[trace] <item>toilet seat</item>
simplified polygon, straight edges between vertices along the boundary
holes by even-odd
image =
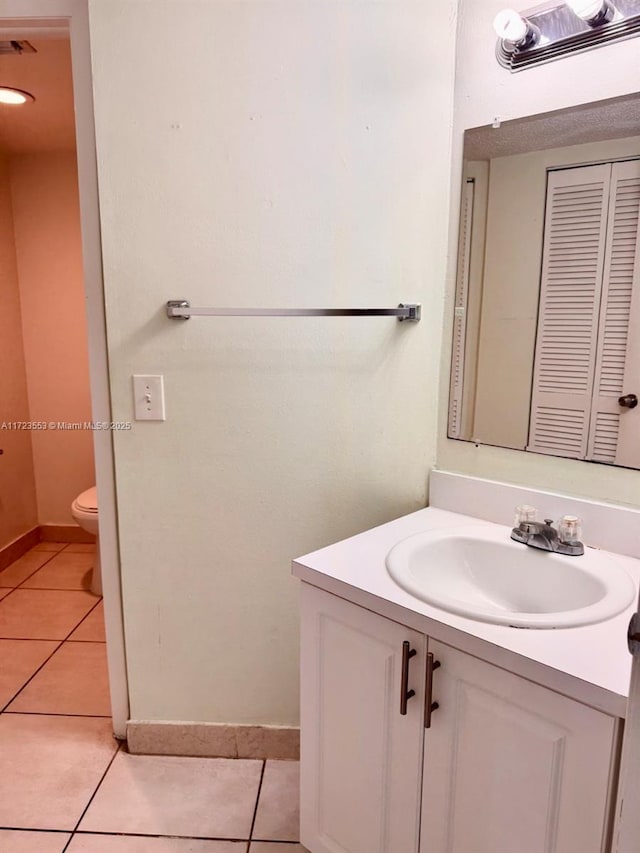
[[[90,513],[98,513],[97,490],[95,486],[83,492],[75,499],[75,505],[80,511]]]
[[[96,595],[102,595],[102,576],[100,560],[99,535],[99,518],[97,496],[97,490],[95,486],[81,493],[71,504],[71,515],[78,526],[95,537],[96,547],[91,578],[91,592]]]

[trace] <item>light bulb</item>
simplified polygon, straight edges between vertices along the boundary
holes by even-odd
[[[493,22],[494,29],[497,35],[502,39],[511,42],[515,44],[526,39],[529,28],[525,19],[515,11],[511,9],[504,9],[497,14]]]
[[[603,23],[611,19],[613,8],[606,0],[566,0],[567,5],[575,14],[583,20],[589,23]]]
[[[34,97],[29,93],[21,90],[9,87],[0,87],[0,103],[10,105],[20,105],[30,101],[35,101]]]
[[[586,20],[596,17],[601,10],[603,5],[602,0],[566,0],[567,4],[576,15]]]

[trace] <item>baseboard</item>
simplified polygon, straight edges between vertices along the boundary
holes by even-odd
[[[135,754],[171,755],[178,756],[298,760],[300,751],[300,732],[298,728],[163,721],[148,721],[130,720],[127,725],[127,743],[129,752]]]
[[[34,527],[11,542],[0,549],[0,572],[41,541],[40,527]]]
[[[95,543],[95,536],[82,529],[77,525],[62,525],[46,524],[39,527],[41,541],[50,541],[80,544],[91,544]]]

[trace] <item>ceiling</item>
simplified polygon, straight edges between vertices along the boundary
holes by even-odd
[[[464,158],[470,160],[479,160],[568,146],[589,142],[594,142],[640,135],[640,96],[634,95],[505,122],[498,129],[491,126],[475,128],[465,132]]]
[[[9,106],[0,104],[0,151],[10,154],[48,151],[71,150],[75,149],[75,136],[70,44],[67,38],[28,38],[38,52],[12,55],[0,55],[0,86],[9,86],[28,91],[35,97],[35,101],[21,106]]]

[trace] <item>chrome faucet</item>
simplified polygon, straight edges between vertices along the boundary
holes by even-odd
[[[516,526],[512,529],[511,536],[513,540],[538,549],[566,555],[578,556],[584,554],[584,545],[578,538],[581,532],[580,520],[574,516],[565,516],[560,520],[558,529],[554,528],[552,519],[545,519],[543,523],[535,520],[536,511],[533,507],[521,506],[516,509]]]

